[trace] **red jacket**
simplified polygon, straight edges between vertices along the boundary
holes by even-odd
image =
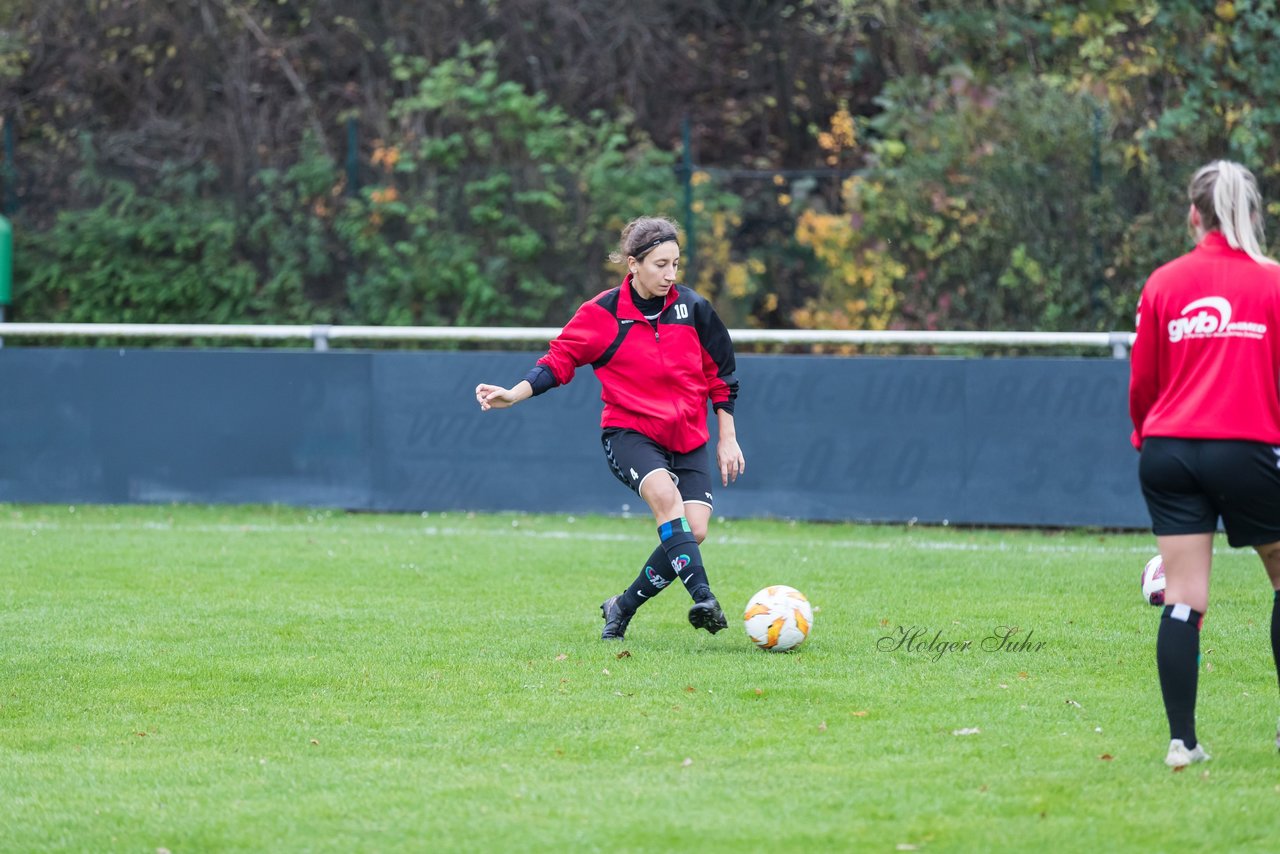
[[[669,451],[687,453],[707,443],[707,401],[731,413],[737,392],[735,356],[727,330],[708,301],[687,288],[671,288],[655,326],[633,304],[629,274],[620,286],[604,292],[584,303],[550,345],[550,351],[537,362],[551,374],[553,381],[533,382],[535,393],[570,382],[578,368],[591,364],[601,384],[603,407],[601,426],[628,428],[644,434]]]
[[[1280,266],[1255,263],[1244,251],[1232,249],[1219,231],[1209,232],[1193,251],[1157,269],[1147,281],[1139,301],[1137,333],[1131,359],[1130,413],[1135,428],[1130,441],[1139,449],[1145,436],[1253,440],[1280,446]]]

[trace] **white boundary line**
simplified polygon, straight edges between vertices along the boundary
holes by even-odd
[[[894,540],[835,539],[801,541],[799,537],[739,536],[731,534],[713,534],[707,539],[711,545],[750,548],[765,546],[781,546],[878,551],[913,549],[921,551],[1017,554],[1133,554],[1150,555],[1155,553],[1154,541],[1150,546],[1028,545],[1011,545],[1007,543],[956,543],[923,541],[910,539]],[[351,534],[352,529],[321,524],[233,524],[174,524],[154,522],[70,524],[40,520],[30,521],[0,520],[0,530],[28,531],[33,535],[43,532],[143,532],[221,534],[321,533],[334,535]],[[368,529],[372,534],[432,538],[498,538],[515,537],[536,539],[647,543],[653,538],[640,535],[577,531],[564,529],[538,530],[522,529],[514,523],[511,528],[467,528],[429,525],[421,528],[406,528],[379,524]],[[1231,555],[1245,550],[1215,547],[1214,554]]]

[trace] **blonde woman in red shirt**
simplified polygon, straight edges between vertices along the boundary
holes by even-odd
[[[1280,587],[1280,265],[1263,253],[1262,203],[1254,175],[1237,163],[1216,160],[1197,171],[1189,184],[1188,224],[1197,244],[1191,252],[1157,269],[1148,279],[1139,301],[1137,333],[1131,362],[1130,399],[1134,446],[1140,450],[1140,479],[1164,566],[1167,586],[1157,639],[1157,665],[1171,739],[1165,762],[1174,769],[1211,758],[1196,736],[1195,719],[1200,632],[1208,602],[1214,535],[1220,518],[1230,546],[1255,548],[1276,592]],[[1273,655],[1280,674],[1280,594],[1275,594],[1270,625]]]

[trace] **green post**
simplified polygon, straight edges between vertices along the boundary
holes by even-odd
[[[1092,119],[1092,145],[1090,163],[1090,190],[1095,199],[1100,191],[1103,183],[1102,164],[1102,149],[1104,129],[1103,123],[1104,115],[1102,107],[1095,102]],[[1103,270],[1105,265],[1104,254],[1099,234],[1099,230],[1095,230],[1092,243],[1092,280],[1090,298],[1090,309],[1096,317],[1105,316],[1102,295],[1104,287]]]
[[[358,125],[356,118],[348,118],[346,127],[347,135],[347,147],[345,164],[347,179],[347,192],[349,196],[355,197],[359,194]]]
[[[681,171],[684,193],[683,215],[686,243],[684,256],[681,260],[685,270],[684,281],[689,282],[694,281],[694,270],[696,251],[696,227],[693,208],[693,177],[694,169],[691,150],[691,130],[689,117],[685,116],[682,123],[682,141],[683,153]]]
[[[0,322],[4,321],[6,307],[10,304],[12,295],[13,244],[13,233],[11,224],[7,218],[0,216]]]
[[[10,215],[17,209],[16,196],[15,142],[13,128],[13,121],[7,117],[0,117],[0,123],[3,127],[3,147],[4,153],[3,162],[0,166],[0,181],[3,185],[3,195],[0,199],[0,215]]]

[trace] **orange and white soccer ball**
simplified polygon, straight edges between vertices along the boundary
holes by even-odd
[[[796,589],[783,585],[775,585],[760,590],[749,600],[744,615],[744,623],[747,635],[759,648],[772,652],[784,652],[795,648],[807,638],[813,623],[813,612],[807,597]]]

